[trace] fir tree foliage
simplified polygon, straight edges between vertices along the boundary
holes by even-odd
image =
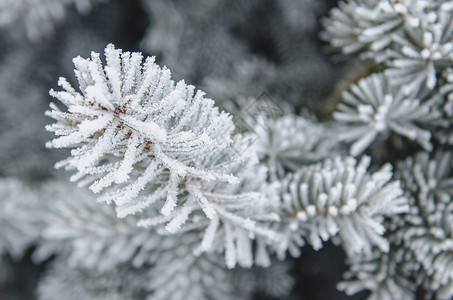
[[[332,10],[330,18],[324,20],[326,29],[322,36],[334,47],[341,49],[344,54],[351,55],[359,52],[362,59],[370,59],[386,65],[386,72],[392,79],[395,85],[404,85],[403,90],[408,93],[424,85],[429,89],[434,88],[441,73],[452,63],[451,52],[453,48],[452,37],[452,16],[453,2],[441,0],[430,1],[418,0],[405,0],[401,1],[389,0],[353,0],[345,2],[340,2],[339,7]]]
[[[371,174],[367,172],[370,162],[370,158],[365,156],[358,162],[352,157],[344,159],[337,158],[326,160],[322,163],[315,164],[300,168],[297,172],[290,174],[283,180],[282,199],[282,210],[287,216],[286,221],[290,222],[289,230],[293,231],[290,236],[304,236],[315,249],[321,248],[323,242],[338,235],[341,240],[341,244],[348,255],[353,256],[358,254],[371,255],[374,245],[384,252],[388,252],[389,247],[388,242],[383,236],[386,230],[382,223],[384,217],[408,211],[407,199],[403,196],[403,192],[398,181],[391,181],[392,175],[392,169],[390,165],[385,165],[379,170]]]
[[[432,300],[453,298],[452,157],[453,83],[452,0],[341,0],[324,21],[325,31],[321,37],[346,56],[355,56],[372,67],[353,81],[344,91],[331,120],[324,122],[273,100],[274,107],[258,105],[256,96],[266,90],[276,100],[299,101],[308,96],[316,100],[327,83],[326,62],[318,53],[318,44],[312,41],[316,27],[315,16],[322,13],[325,2],[292,0],[228,2],[141,0],[150,25],[140,45],[175,70],[174,77],[196,82],[223,106],[240,106],[229,114],[220,110],[202,91],[182,81],[175,82],[167,68],[158,66],[154,57],[123,51],[109,43],[102,55],[92,51],[90,58],[75,57],[74,62],[76,80],[58,79],[59,90],[49,93],[56,100],[45,114],[56,121],[45,128],[56,135],[47,147],[69,149],[68,157],[55,165],[72,173],[68,184],[56,170],[27,185],[31,171],[19,171],[24,166],[36,170],[53,156],[36,162],[39,152],[27,155],[36,120],[23,117],[31,110],[39,110],[35,103],[26,107],[24,98],[40,99],[38,88],[22,89],[24,79],[37,55],[13,47],[1,64],[0,89],[6,101],[0,101],[2,137],[1,149],[17,149],[17,157],[25,156],[21,165],[13,169],[14,159],[0,168],[0,254],[18,259],[33,246],[32,260],[37,263],[52,260],[36,291],[39,299],[252,299],[256,290],[278,298],[287,297],[295,281],[290,276],[293,259],[300,256],[306,244],[318,251],[327,240],[343,248],[350,268],[337,288],[351,295],[363,290],[370,290],[369,299],[415,299],[420,291]],[[55,26],[74,5],[79,13],[87,13],[99,0],[62,0],[16,1],[0,0],[0,27],[13,36],[25,33],[32,42],[50,34]],[[72,54],[67,51],[75,42],[68,36],[59,61]]]
[[[334,113],[334,117],[338,125],[344,127],[339,133],[339,139],[351,143],[350,154],[355,156],[360,154],[371,144],[377,140],[386,140],[391,132],[416,142],[427,150],[432,150],[430,127],[443,125],[439,120],[442,115],[441,107],[443,100],[442,94],[431,92],[427,89],[413,90],[408,95],[404,91],[404,86],[392,85],[392,79],[385,73],[377,73],[362,79],[356,84],[352,84],[348,90],[343,92],[342,99]]]
[[[403,271],[403,264],[400,263],[402,259],[401,253],[397,253],[392,249],[387,253],[383,253],[375,248],[372,256],[358,256],[349,258],[350,269],[344,275],[345,281],[341,282],[337,285],[338,289],[343,291],[349,295],[353,295],[361,291],[366,290],[371,291],[366,300],[392,299],[411,300],[415,299],[416,284],[410,280],[407,273]]]
[[[68,112],[61,111],[54,103],[47,114],[58,121],[46,128],[61,136],[49,143],[49,147],[72,147],[71,157],[56,164],[70,170],[78,170],[71,178],[90,185],[90,189],[95,192],[106,190],[97,200],[116,204],[118,217],[139,214],[141,219],[139,225],[145,227],[164,226],[167,233],[206,227],[206,234],[201,243],[202,250],[210,250],[219,228],[224,236],[227,265],[231,268],[238,262],[244,266],[251,266],[250,256],[240,256],[249,252],[236,239],[249,243],[255,234],[272,238],[272,231],[257,225],[259,221],[278,220],[278,215],[272,211],[278,202],[274,186],[266,187],[267,171],[265,167],[256,167],[258,161],[254,152],[247,151],[249,143],[245,137],[231,135],[235,128],[230,116],[215,107],[212,100],[204,98],[201,91],[194,93],[194,87],[181,82],[174,84],[167,69],[158,67],[152,58],[147,58],[142,67],[142,54],[123,52],[108,44],[105,51],[107,65],[103,70],[99,54],[92,53],[91,59],[75,58],[76,72],[82,93],[77,92],[63,79],[58,80],[64,91],[50,93],[68,107]],[[253,214],[247,213],[247,208],[253,209]],[[200,211],[206,218],[200,219]]]
[[[453,47],[452,40],[452,15],[453,3],[449,1],[352,1],[341,3],[338,8],[333,9],[330,18],[325,20],[326,30],[323,36],[334,47],[341,48],[343,53],[349,55],[359,53],[361,60],[370,59],[381,66],[382,73],[373,74],[352,85],[343,94],[343,99],[334,115],[336,123],[344,125],[344,134],[339,138],[352,143],[350,154],[357,155],[364,151],[373,143],[377,148],[392,144],[390,133],[398,135],[417,142],[427,152],[420,152],[412,156],[410,152],[398,154],[408,158],[398,164],[396,176],[400,181],[409,205],[408,211],[403,214],[390,216],[383,224],[387,229],[385,237],[389,244],[389,252],[381,253],[375,246],[371,256],[349,257],[351,268],[345,275],[347,280],[338,286],[350,295],[362,290],[370,290],[369,299],[416,299],[417,291],[422,289],[427,298],[451,299],[453,295],[452,283],[451,242],[451,150],[440,144],[451,143],[451,71]],[[406,145],[397,149],[418,149]],[[382,146],[376,146],[376,140],[381,140]]]
[[[268,222],[276,222],[280,220],[277,210],[279,201],[278,194],[279,184],[270,185],[265,182],[268,175],[266,167],[251,163],[241,165],[237,173],[240,179],[238,184],[232,185],[225,183],[212,183],[203,187],[189,186],[190,193],[198,194],[202,193],[204,209],[208,213],[206,219],[200,216],[201,211],[196,209],[190,196],[184,200],[185,206],[167,217],[156,215],[141,220],[138,225],[144,227],[157,227],[158,232],[165,235],[180,232],[185,232],[196,229],[204,232],[197,251],[224,253],[226,266],[231,269],[237,264],[243,267],[250,267],[254,264],[267,267],[269,258],[267,252],[263,250],[264,244],[255,251],[253,247],[253,240],[274,241],[278,239],[277,233],[267,226]],[[192,213],[192,217],[188,216]]]
[[[433,154],[421,152],[399,163],[397,173],[403,185],[409,200],[410,208],[406,213],[398,217],[394,216],[388,220],[389,233],[387,237],[390,243],[390,251],[386,254],[375,253],[372,257],[359,257],[351,260],[352,267],[345,276],[351,280],[339,284],[340,288],[351,294],[366,288],[372,292],[368,299],[415,299],[417,286],[421,286],[429,298],[434,296],[438,299],[451,299],[453,295],[452,274],[453,274],[452,229],[453,208],[451,199],[453,194],[452,159],[452,151],[439,151]]]
[[[412,273],[417,282],[440,299],[447,299],[453,297],[453,232],[452,228],[453,212],[452,198],[453,190],[452,155],[451,151],[438,151],[430,154],[422,152],[406,160],[399,165],[399,173],[408,193],[412,194],[411,203],[411,209],[407,215],[403,216],[404,224],[395,234],[394,238],[389,240],[399,246],[404,244],[407,258],[410,254],[411,259],[407,261],[405,265],[406,269]]]
[[[116,206],[117,214],[121,218],[135,214],[139,219],[138,225],[142,227],[155,227],[159,234],[165,235],[198,230],[204,231],[199,250],[224,254],[227,267],[232,268],[237,264],[243,267],[250,267],[254,264],[268,267],[273,246],[286,238],[286,233],[279,232],[273,224],[278,224],[280,211],[278,194],[279,182],[268,183],[267,167],[258,164],[256,148],[250,145],[254,132],[250,132],[251,136],[233,135],[234,126],[229,115],[219,112],[211,100],[203,98],[202,92],[194,93],[194,87],[181,82],[174,84],[167,69],[158,67],[152,58],[147,58],[142,65],[142,54],[123,52],[108,44],[105,51],[106,65],[103,69],[99,54],[93,52],[90,59],[74,58],[81,93],[73,89],[64,78],[58,81],[64,90],[59,92],[51,90],[51,94],[67,106],[67,112],[60,110],[54,103],[47,114],[58,121],[46,128],[60,136],[49,143],[49,147],[72,148],[71,157],[57,164],[69,170],[78,170],[71,178],[89,186],[94,193],[104,191],[98,199]],[[308,134],[298,134],[300,138],[292,140],[288,147],[296,150],[303,141],[309,142],[308,149],[291,155],[296,160],[299,154],[306,163],[321,159],[328,149],[320,140],[309,141]],[[388,193],[390,201],[400,195],[398,184],[394,184],[379,190],[369,190],[369,185],[362,188],[368,198],[355,200],[373,203],[381,199],[382,195]],[[367,224],[377,232],[369,240],[383,245],[381,219],[364,218],[355,220]],[[277,120],[284,126],[293,121],[302,128],[306,123],[313,128],[317,126],[294,115]],[[361,203],[351,204],[353,195],[345,195],[344,203],[331,203],[338,206],[351,207],[349,213]],[[334,235],[339,231],[346,235],[354,231],[349,223],[328,233]],[[379,188],[390,179],[392,173],[388,171],[376,180]],[[361,166],[355,181],[368,180]],[[382,203],[387,210],[378,213],[400,213],[402,209],[393,209]],[[314,229],[310,237],[320,235],[326,240],[326,236]],[[310,242],[318,249],[320,240],[311,238]],[[346,160],[346,170],[350,173],[351,162]],[[337,160],[335,166],[342,170],[342,161]],[[355,254],[353,244],[344,246]],[[297,169],[297,164],[288,164],[287,168]],[[271,170],[276,173],[276,163],[272,162]],[[364,215],[377,213],[371,209]],[[284,168],[278,166],[281,177]],[[256,240],[257,246],[255,255],[253,249]],[[320,133],[326,131],[319,125]],[[276,249],[281,252],[281,244]]]
[[[69,108],[67,112],[60,111],[54,103],[47,114],[58,121],[46,128],[61,136],[49,143],[49,147],[64,148],[75,148],[70,158],[60,162],[57,166],[77,170],[72,180],[78,180],[85,184],[90,184],[90,189],[96,193],[108,189],[101,199],[108,203],[114,202],[118,207],[128,206],[127,212],[122,212],[121,216],[137,213],[154,201],[161,201],[165,194],[166,202],[162,204],[162,214],[168,215],[177,204],[178,187],[181,183],[199,179],[207,181],[216,180],[235,182],[236,178],[223,170],[221,165],[205,166],[204,157],[219,153],[231,142],[231,133],[234,127],[230,117],[216,108],[212,100],[206,99],[201,91],[195,92],[194,87],[186,84],[182,81],[176,84],[171,80],[169,69],[156,66],[153,58],[147,58],[143,64],[141,53],[130,53],[115,49],[113,45],[108,45],[105,50],[107,65],[103,68],[99,53],[92,53],[91,59],[75,58],[76,73],[81,92],[74,90],[65,78],[60,78],[59,84],[64,90],[59,92],[51,91],[51,95],[58,99]],[[142,196],[142,203],[129,206],[137,196]]]
[[[273,117],[260,114],[251,121],[252,129],[255,139],[253,146],[259,157],[260,161],[268,166],[270,175],[273,180],[281,179],[288,170],[295,171],[303,165],[313,163],[329,157],[332,151],[339,151],[338,142],[333,132],[329,127],[310,118],[293,114],[286,114],[278,118]]]

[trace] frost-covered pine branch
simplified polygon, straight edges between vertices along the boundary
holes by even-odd
[[[304,167],[284,179],[282,191],[282,210],[286,217],[287,227],[286,240],[279,245],[279,252],[289,250],[293,256],[299,256],[297,245],[302,243],[300,237],[306,239],[316,249],[322,248],[322,242],[339,236],[341,244],[348,256],[353,256],[358,254],[371,255],[373,247],[377,247],[385,253],[390,248],[384,236],[386,230],[383,224],[384,217],[402,213],[408,210],[407,199],[403,196],[403,192],[398,181],[391,181],[393,173],[390,164],[385,165],[379,170],[370,174],[367,170],[370,164],[370,157],[363,157],[358,163],[352,156],[344,159],[339,158],[329,159],[323,162]]]
[[[414,299],[417,287],[423,288],[429,297],[434,296],[438,299],[451,299],[453,295],[453,237],[452,233],[453,207],[452,197],[453,193],[452,160],[452,151],[438,151],[433,154],[421,152],[405,160],[398,165],[398,174],[409,200],[410,208],[407,213],[391,217],[388,224],[389,230],[387,237],[390,243],[390,250],[388,254],[371,258],[360,258],[353,260],[351,269],[347,276],[350,280],[341,284],[341,288],[351,293],[366,289],[371,290],[370,299],[382,299],[382,295],[391,295],[399,299]]]
[[[443,100],[443,95],[429,90],[423,87],[412,90],[408,95],[403,91],[404,87],[392,85],[392,80],[384,73],[376,73],[362,79],[356,84],[352,84],[349,89],[343,92],[342,99],[334,113],[335,120],[339,126],[343,126],[339,132],[339,139],[352,143],[350,150],[351,155],[359,155],[373,143],[379,140],[386,140],[391,132],[411,140],[415,141],[428,151],[432,149],[431,139],[432,135],[429,129],[439,126],[445,126],[444,122],[440,119],[442,115],[441,107]]]
[[[142,54],[123,52],[110,45],[105,50],[107,65],[103,68],[98,54],[93,53],[91,59],[75,58],[76,72],[82,93],[77,92],[62,78],[59,82],[65,91],[50,93],[68,106],[68,112],[62,112],[54,103],[48,115],[58,121],[46,128],[62,136],[48,144],[52,147],[70,147],[72,156],[57,164],[69,170],[75,169],[79,171],[71,178],[89,186],[94,193],[104,191],[97,200],[114,203],[119,217],[138,214],[140,219],[139,225],[145,227],[157,227],[163,235],[196,230],[206,231],[201,243],[202,251],[225,251],[227,267],[233,268],[236,263],[249,267],[253,264],[249,252],[254,235],[273,239],[274,233],[260,223],[279,220],[275,211],[278,200],[275,186],[267,183],[267,171],[265,167],[260,167],[253,151],[248,150],[250,142],[240,135],[233,136],[234,125],[230,116],[218,110],[210,99],[203,98],[203,92],[194,93],[194,87],[187,85],[182,81],[175,85],[170,78],[170,72],[157,66],[152,58],[147,58],[142,67]],[[217,240],[226,241],[214,245]]]
[[[272,180],[281,179],[289,171],[296,171],[300,166],[316,162],[331,156],[333,151],[339,151],[338,142],[333,130],[325,125],[310,119],[309,117],[300,116],[293,114],[287,114],[278,118],[267,116],[264,114],[260,114],[253,119],[251,123],[253,134],[256,135],[253,145],[261,162],[268,166],[270,175]]]
[[[188,185],[189,196],[183,199],[185,206],[177,209],[167,217],[156,214],[140,221],[138,226],[149,227],[158,226],[158,233],[165,235],[180,232],[187,232],[195,229],[203,232],[198,251],[224,253],[226,266],[232,268],[237,264],[243,267],[250,267],[254,264],[263,266],[268,264],[268,253],[264,249],[266,241],[272,241],[277,239],[277,233],[268,227],[268,222],[279,222],[277,211],[279,201],[278,196],[278,184],[268,184],[266,180],[268,176],[265,166],[256,165],[253,160],[248,163],[240,165],[236,173],[239,179],[239,183],[234,185],[215,182],[201,186],[193,185]],[[190,194],[200,195],[203,205],[202,209],[208,218],[201,218],[199,214],[203,212],[194,204],[195,199]],[[255,251],[254,247],[255,238],[260,243],[264,241]]]
[[[73,148],[71,157],[57,165],[77,172],[71,179],[78,180],[85,184],[90,184],[90,188],[95,194],[105,189],[109,191],[102,196],[102,200],[108,203],[114,202],[118,207],[129,204],[139,196],[143,200],[125,215],[136,213],[152,203],[166,197],[166,202],[162,204],[162,213],[167,215],[173,210],[177,203],[178,186],[194,179],[236,182],[235,177],[228,173],[224,173],[220,164],[216,166],[205,166],[204,158],[220,152],[231,142],[231,133],[234,127],[229,116],[215,108],[212,100],[204,98],[202,91],[195,92],[193,86],[187,85],[182,81],[175,85],[171,79],[169,70],[156,65],[153,58],[149,58],[143,63],[141,53],[123,53],[112,45],[108,45],[105,50],[107,65],[103,67],[99,54],[92,53],[91,59],[75,58],[76,74],[82,92],[76,92],[64,78],[60,78],[59,83],[65,91],[54,92],[50,93],[68,107],[68,112],[61,112],[54,103],[47,114],[58,121],[46,128],[61,136],[49,143],[49,147],[64,148]]]
[[[383,253],[377,249],[374,249],[372,256],[362,256],[350,257],[348,263],[350,268],[344,275],[345,281],[341,282],[337,285],[338,289],[345,292],[348,295],[352,295],[364,290],[369,290],[371,293],[366,300],[394,299],[409,300],[415,299],[415,295],[416,285],[410,280],[401,263],[403,257],[401,252],[397,253],[392,249],[387,253]]]
[[[386,63],[389,67],[385,72],[394,80],[394,84],[405,84],[404,90],[408,92],[420,86],[424,85],[431,90],[436,86],[438,78],[442,71],[453,63],[453,20],[452,16],[453,2],[449,1],[433,1],[433,3],[418,1],[415,3],[409,3],[415,1],[407,1],[405,8],[409,10],[413,7],[419,6],[420,13],[412,16],[416,21],[414,25],[410,26],[405,25],[411,23],[405,15],[403,18],[405,32],[393,37],[394,48],[387,51]]]
[[[406,191],[411,194],[411,209],[404,219],[404,224],[390,241],[397,245],[404,245],[412,258],[406,262],[406,269],[413,273],[417,282],[423,286],[429,293],[434,293],[440,299],[445,299],[453,297],[453,204],[452,200],[453,188],[452,155],[451,151],[437,151],[430,155],[423,152],[418,154],[413,158],[409,158],[399,166],[399,172]]]
[[[393,35],[401,28],[402,22],[398,17],[397,13],[393,8],[389,1],[367,0],[349,0],[351,1],[339,2],[339,6],[330,10],[330,17],[323,20],[324,24],[325,30],[321,35],[322,38],[330,42],[333,47],[341,49],[342,53],[349,55],[359,52],[376,52],[380,51],[391,44]]]
[[[371,59],[378,63],[382,63],[389,69],[385,71],[395,85],[404,85],[403,89],[406,94],[423,85],[432,90],[436,85],[439,77],[444,70],[452,64],[453,45],[452,40],[453,20],[452,16],[453,2],[444,0],[429,1],[411,0],[398,1],[388,0],[351,0],[340,4],[338,8],[333,9],[330,18],[325,20],[326,31],[321,35],[324,39],[330,42],[333,47],[341,49],[344,54],[361,53],[361,59]]]
[[[159,56],[159,63],[170,65],[174,73],[156,64],[155,58],[116,49],[111,43],[105,48],[104,55],[94,52],[87,58],[74,58],[76,80],[60,78],[58,90],[49,92],[56,101],[46,115],[56,120],[45,128],[57,136],[46,146],[69,150],[66,158],[55,165],[72,172],[71,181],[78,182],[78,187],[58,179],[44,167],[54,157],[42,158],[36,146],[44,135],[34,132],[42,120],[28,115],[32,111],[42,111],[41,75],[54,76],[35,62],[44,57],[33,49],[21,49],[21,41],[10,36],[24,33],[34,43],[57,28],[72,7],[84,14],[102,0],[0,0],[0,39],[19,43],[0,51],[8,55],[0,59],[0,205],[0,254],[17,260],[28,249],[33,249],[32,259],[36,264],[49,261],[47,274],[38,286],[37,296],[42,299],[252,299],[257,290],[278,298],[287,297],[294,282],[289,273],[293,262],[303,252],[305,243],[319,250],[327,240],[343,247],[350,269],[338,288],[351,295],[362,290],[371,290],[370,299],[414,299],[419,290],[432,299],[453,298],[453,206],[451,198],[453,191],[451,144],[453,140],[453,0],[341,0],[325,22],[326,30],[321,37],[348,56],[357,55],[367,68],[365,75],[356,72],[329,122],[319,122],[303,114],[306,104],[329,93],[340,70],[319,53],[316,18],[328,7],[326,0],[233,1],[190,1],[138,0],[131,8],[138,10],[134,23],[128,19],[137,12],[113,12],[123,16],[109,22],[120,31],[135,25],[146,31],[140,46]],[[87,48],[94,49],[110,38],[86,29],[99,23],[86,19],[87,28],[72,31],[58,28],[65,37],[46,46],[57,65]],[[239,114],[222,112],[204,93],[179,78],[194,82],[228,110],[228,100],[241,108],[241,98],[248,102]],[[271,97],[280,114],[276,117],[269,105],[250,109],[260,95]],[[330,106],[321,101],[308,108],[320,108],[320,119],[329,120]],[[121,43],[128,45],[140,43],[138,35]],[[391,163],[406,158],[393,174]],[[294,103],[290,110],[278,100]],[[346,147],[351,157],[343,157]]]

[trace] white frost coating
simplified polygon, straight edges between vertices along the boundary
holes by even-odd
[[[282,197],[283,201],[282,206],[285,214],[291,216],[298,224],[295,230],[288,228],[291,236],[295,239],[299,236],[305,236],[315,249],[322,247],[322,242],[338,235],[342,241],[342,245],[349,257],[359,254],[370,255],[374,246],[378,247],[383,251],[388,251],[387,241],[382,237],[384,230],[382,223],[384,217],[408,211],[407,201],[398,182],[391,182],[392,170],[390,165],[386,165],[373,174],[366,173],[371,161],[368,157],[364,157],[358,162],[351,157],[343,159],[337,158],[327,160],[321,163],[304,167],[293,174],[289,174],[283,181]],[[298,188],[299,192],[295,192]]]
[[[342,94],[343,101],[338,106],[334,116],[338,126],[345,126],[339,133],[339,139],[348,142],[352,142],[350,154],[356,156],[360,154],[366,149],[378,138],[386,138],[391,131],[410,140],[414,140],[427,150],[431,149],[431,134],[426,127],[432,125],[440,125],[441,111],[442,95],[431,93],[424,89],[416,89],[407,94],[404,90],[404,85],[399,87],[390,85],[394,81],[385,73],[378,73],[360,80],[357,85],[353,83],[349,89]]]
[[[256,151],[261,162],[268,166],[270,175],[272,180],[282,179],[285,173],[285,169],[295,171],[302,165],[319,161],[327,157],[334,151],[338,150],[336,146],[337,139],[334,133],[325,125],[309,118],[297,115],[289,114],[276,119],[263,114],[249,119],[248,121],[253,127],[253,131],[256,136],[256,140],[253,144],[254,150]]]
[[[204,98],[204,94],[182,81],[176,84],[171,79],[169,70],[156,66],[153,58],[147,58],[143,65],[141,53],[123,52],[110,45],[105,48],[106,66],[102,62],[99,54],[93,52],[90,59],[74,58],[76,76],[80,85],[80,93],[71,87],[64,78],[59,81],[63,91],[51,91],[51,95],[61,100],[68,108],[67,112],[60,111],[54,103],[47,115],[58,121],[46,128],[60,136],[49,143],[49,147],[72,148],[70,157],[58,163],[59,167],[78,171],[71,179],[89,187],[94,193],[99,193],[98,200],[114,206],[118,217],[125,218],[129,215],[136,215],[139,226],[166,236],[195,230],[201,233],[198,248],[199,253],[224,253],[227,266],[231,268],[237,265],[250,268],[254,262],[254,242],[258,237],[264,241],[277,241],[276,233],[269,225],[281,221],[278,212],[278,183],[269,184],[267,168],[259,165],[257,155],[249,146],[250,137],[231,134],[235,129],[230,116],[218,110],[212,100]],[[265,265],[267,247],[261,244],[260,263]]]
[[[128,213],[134,214],[134,209],[120,209],[133,203],[139,212],[144,209],[149,198],[153,193],[160,194],[160,187],[166,187],[167,193],[165,204],[162,203],[162,214],[169,215],[177,205],[180,185],[192,180],[238,182],[225,165],[229,164],[225,159],[217,164],[206,163],[206,157],[220,155],[232,141],[231,136],[234,126],[229,116],[216,108],[212,100],[204,98],[201,91],[195,92],[195,88],[181,81],[176,84],[172,81],[169,71],[156,65],[153,58],[147,58],[143,64],[141,53],[122,52],[111,44],[105,48],[106,65],[104,67],[98,53],[92,53],[91,58],[86,59],[79,57],[74,59],[76,77],[80,85],[80,93],[71,87],[66,79],[60,77],[59,84],[64,91],[51,91],[51,95],[59,100],[68,107],[68,112],[62,112],[54,104],[46,114],[58,121],[46,127],[60,137],[47,144],[51,147],[62,148],[72,148],[71,157],[60,163],[59,167],[78,171],[74,179],[85,183],[91,183],[90,188],[95,193],[105,192],[98,198],[108,203],[115,203],[122,216]],[[213,217],[213,210],[204,198],[200,198],[200,204],[208,217]],[[135,170],[146,170],[143,174]],[[142,199],[141,206],[137,198]],[[231,157],[232,162],[237,158]]]
[[[453,62],[452,49],[453,51],[452,32],[453,19],[451,11],[451,1],[439,0],[428,1],[420,0],[403,0],[399,1],[381,0],[351,0],[346,2],[340,2],[339,7],[332,10],[329,18],[324,20],[326,31],[322,33],[322,37],[329,42],[333,47],[341,49],[344,54],[350,55],[358,53],[361,60],[370,59],[378,63],[384,63],[387,68],[385,72],[392,80],[392,85],[401,86],[406,95],[422,86],[431,89],[435,88],[438,82],[438,74],[442,73]]]
[[[350,258],[351,268],[345,275],[346,281],[339,284],[339,289],[343,290],[349,295],[365,289],[371,292],[369,299],[399,299],[410,300],[416,298],[417,286],[423,286],[427,296],[434,299],[451,299],[453,295],[453,261],[452,198],[453,185],[452,170],[452,151],[438,151],[434,153],[420,152],[399,163],[395,173],[404,188],[409,200],[409,210],[404,214],[391,216],[386,225],[392,229],[387,235],[390,247],[388,253],[382,253],[376,248],[371,256],[364,257],[358,256]],[[368,220],[370,228],[375,227],[376,232],[384,229],[381,225]],[[384,192],[390,197],[393,191],[388,190]]]
[[[438,151],[430,154],[423,152],[417,153],[414,157],[410,157],[400,164],[398,174],[407,191],[408,195],[412,195],[410,199],[411,210],[401,221],[405,222],[395,234],[390,237],[390,241],[397,245],[408,245],[399,251],[406,251],[404,263],[407,267],[406,272],[411,272],[408,276],[414,276],[427,287],[436,294],[439,299],[449,299],[453,297],[453,229],[451,225],[453,221],[452,208],[453,184],[452,159],[453,155],[451,151]]]

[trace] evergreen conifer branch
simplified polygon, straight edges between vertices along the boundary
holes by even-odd
[[[341,240],[341,244],[349,256],[360,254],[367,256],[371,255],[374,245],[386,253],[389,249],[388,241],[384,238],[385,228],[382,223],[384,217],[403,213],[408,210],[407,199],[403,196],[403,192],[398,181],[392,181],[392,169],[390,165],[385,165],[378,171],[371,174],[367,172],[370,162],[370,157],[363,157],[358,163],[354,158],[350,157],[345,159],[336,158],[301,168],[293,174],[289,174],[283,181],[282,198],[282,209],[286,216],[286,221],[290,224],[288,229],[292,231],[293,239],[303,235],[316,250],[322,247],[322,242],[338,235]],[[289,243],[281,243],[285,245]]]
[[[213,180],[220,180],[232,183],[237,180],[234,176],[224,171],[221,165],[212,165],[206,166],[205,157],[218,154],[230,144],[234,126],[229,116],[215,108],[212,100],[203,98],[203,92],[194,93],[194,87],[186,84],[182,81],[175,85],[167,69],[158,67],[154,62],[154,58],[148,58],[142,65],[142,57],[140,53],[123,53],[110,44],[105,49],[107,65],[103,68],[99,54],[92,52],[91,59],[75,58],[76,74],[82,92],[76,92],[64,78],[60,78],[59,84],[64,90],[59,92],[51,91],[51,95],[58,99],[69,108],[67,112],[60,111],[54,103],[47,115],[58,121],[46,128],[60,137],[47,144],[51,147],[62,148],[72,148],[71,157],[57,164],[56,166],[78,171],[71,179],[89,185],[93,192],[97,193],[105,189],[110,190],[100,198],[107,203],[113,202],[119,207],[128,204],[141,193],[147,193],[140,208],[126,214],[135,213],[145,208],[147,204],[167,198],[161,206],[163,215],[168,215],[177,204],[177,196],[185,182],[197,179],[208,181]]]
[[[346,56],[357,56],[367,69],[337,89],[343,95],[334,114],[326,102],[311,103],[326,95],[342,70],[318,53],[314,21],[327,7],[325,1],[305,0],[253,1],[231,3],[227,0],[191,1],[140,0],[145,10],[139,12],[152,20],[140,45],[174,70],[173,77],[195,83],[232,114],[221,111],[205,93],[182,81],[175,82],[169,70],[138,52],[124,52],[109,43],[102,55],[93,51],[89,58],[73,58],[76,80],[58,79],[59,90],[51,90],[49,94],[60,102],[51,104],[46,114],[56,121],[45,128],[56,135],[47,147],[69,149],[68,157],[55,165],[73,173],[69,181],[78,182],[78,187],[55,178],[61,174],[42,168],[53,156],[36,162],[41,153],[29,145],[49,138],[34,131],[41,120],[25,117],[32,111],[42,111],[39,90],[37,77],[56,76],[48,69],[31,72],[36,60],[47,55],[21,46],[17,34],[36,42],[51,32],[73,5],[82,14],[103,0],[17,0],[0,0],[0,41],[19,44],[1,49],[0,74],[1,105],[0,126],[4,140],[0,174],[0,255],[18,259],[33,250],[31,258],[35,264],[53,260],[36,293],[40,299],[221,299],[251,299],[258,290],[277,298],[287,297],[293,284],[291,266],[300,267],[302,262],[284,258],[300,256],[305,243],[318,251],[327,240],[344,249],[350,269],[336,288],[350,295],[368,289],[370,299],[417,299],[420,292],[432,300],[453,298],[453,155],[450,148],[453,143],[453,0],[341,0],[324,21],[323,39]],[[59,64],[74,52],[83,53],[77,41],[105,45],[103,38],[87,38],[76,28],[60,42],[41,48],[53,51]],[[319,122],[304,110],[314,108],[324,122]],[[113,27],[123,27],[119,13]],[[30,88],[22,89],[26,80],[33,79]],[[9,161],[11,148],[17,153]],[[59,75],[73,68],[63,67]]]
[[[453,29],[452,11],[453,7],[451,1],[437,1],[405,0],[401,1],[387,0],[380,1],[374,0],[351,0],[339,3],[339,7],[332,10],[330,18],[324,20],[326,30],[321,36],[335,48],[341,49],[344,54],[351,55],[359,52],[362,60],[370,59],[387,67],[385,71],[395,85],[401,86],[407,94],[425,85],[428,89],[433,89],[437,84],[438,78],[444,70],[450,66],[453,58],[451,54],[453,47],[452,37]]]
[[[377,73],[362,79],[356,84],[352,84],[348,90],[343,92],[342,99],[334,113],[334,117],[339,126],[345,126],[339,133],[339,139],[348,142],[353,142],[350,149],[350,154],[355,156],[360,154],[373,143],[378,140],[386,140],[391,132],[395,133],[408,139],[415,141],[428,151],[432,149],[430,128],[446,126],[445,120],[440,120],[442,116],[441,108],[443,101],[443,95],[424,88],[414,89],[408,94],[404,91],[404,86],[392,85],[392,79],[385,73]]]
[[[439,151],[431,155],[426,152],[420,152],[398,164],[397,176],[401,181],[409,201],[410,209],[403,215],[390,217],[387,224],[390,232],[386,235],[390,243],[390,251],[386,254],[374,253],[373,257],[357,257],[351,260],[351,269],[345,275],[349,280],[340,284],[339,288],[351,294],[364,289],[372,291],[369,299],[379,299],[391,296],[400,299],[415,299],[417,286],[421,286],[428,297],[436,297],[436,299],[451,299],[453,295],[453,242],[452,233],[453,207],[451,199],[453,194],[452,157],[451,151]]]

